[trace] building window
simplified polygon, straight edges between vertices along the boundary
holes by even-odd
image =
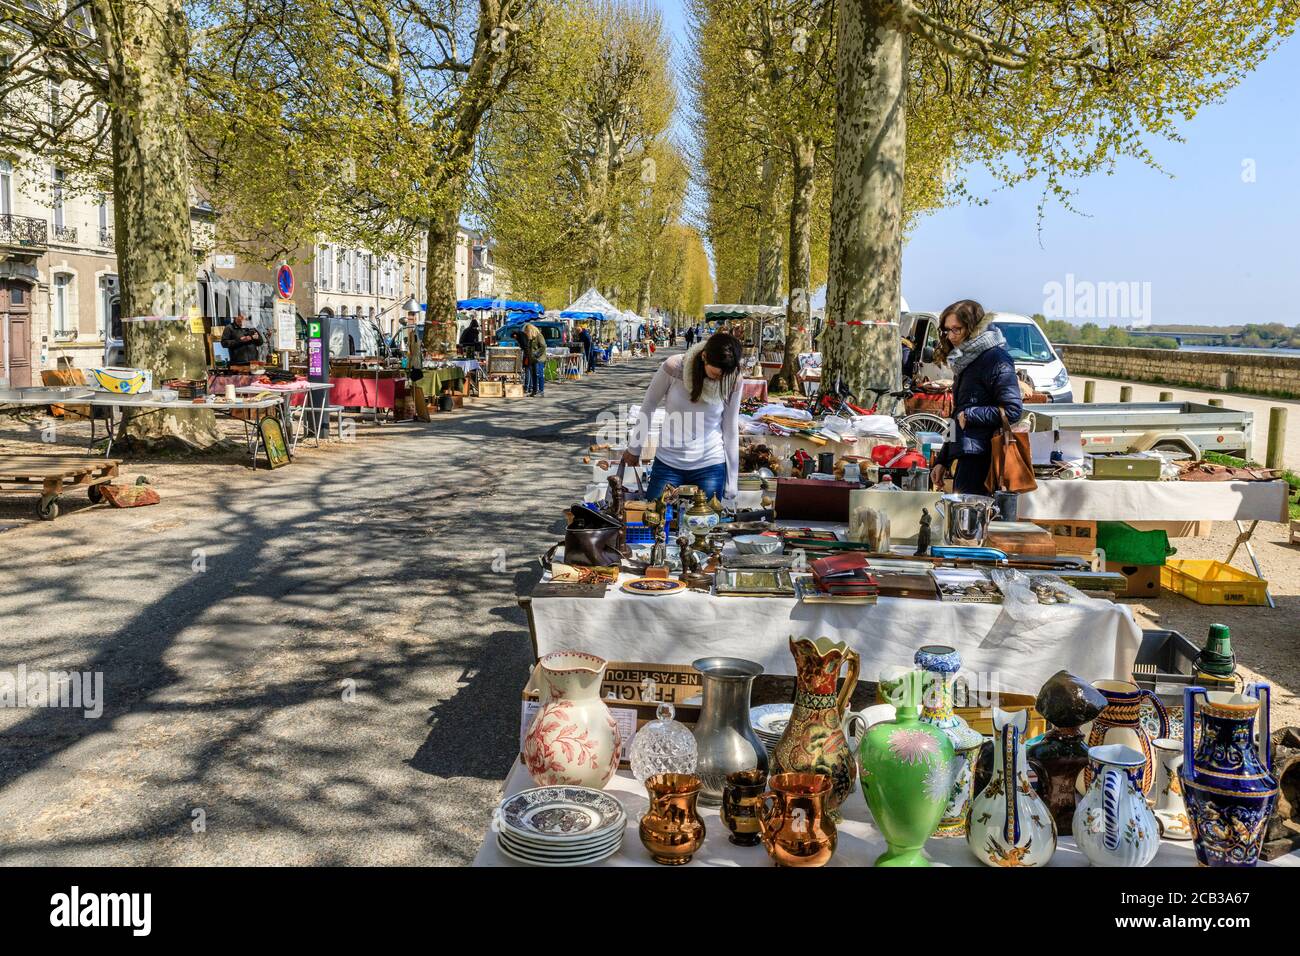
[[[70,285],[73,277],[65,272],[54,275],[54,284],[52,301],[54,333],[60,334],[74,331],[70,322]]]
[[[316,269],[317,274],[316,279],[317,288],[329,289],[332,282],[333,265],[332,260],[332,246],[323,243],[318,250]]]
[[[52,127],[57,127],[61,119],[61,86],[60,82],[54,79],[48,79],[48,91],[50,123]]]
[[[51,172],[52,184],[53,216],[53,223],[56,233],[65,226],[64,218],[63,185],[65,179],[65,171],[56,167]]]
[[[13,170],[11,161],[0,159],[0,215],[12,215],[12,190]]]
[[[340,250],[339,260],[340,266],[340,273],[339,290],[345,292],[351,292],[352,276],[352,260],[353,252],[349,249]]]
[[[110,206],[108,197],[106,193],[99,194],[98,210],[99,242],[101,246],[112,246],[114,241]]]
[[[104,275],[99,278],[98,282],[99,314],[97,318],[97,329],[101,339],[105,337],[108,323],[112,313],[112,300],[117,287],[117,275]]]
[[[367,253],[359,253],[356,268],[356,280],[357,290],[364,294],[370,294],[371,290],[371,278],[370,274],[372,256]]]

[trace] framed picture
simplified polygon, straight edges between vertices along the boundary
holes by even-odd
[[[284,435],[280,419],[275,416],[268,415],[260,419],[258,426],[263,447],[265,451],[270,468],[274,469],[290,463],[290,455]]]
[[[504,376],[522,376],[522,353],[517,349],[494,349],[489,349],[487,373],[489,377]]]

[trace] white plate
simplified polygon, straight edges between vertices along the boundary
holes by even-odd
[[[498,848],[507,857],[530,865],[546,867],[567,867],[584,865],[601,861],[616,853],[621,847],[621,842],[616,843],[606,850],[590,857],[579,860],[564,862],[560,861],[535,859],[520,855],[498,840]]]
[[[503,825],[498,830],[514,843],[527,847],[534,848],[537,852],[548,853],[569,853],[604,844],[610,840],[618,838],[626,831],[626,816],[620,826],[590,834],[582,839],[570,841],[560,841],[550,837],[540,837],[534,834],[521,832],[516,829]]]
[[[498,835],[498,843],[509,846],[517,855],[538,859],[563,861],[582,858],[598,854],[613,845],[622,841],[623,833],[618,833],[594,843],[571,848],[567,846],[557,847],[541,847],[519,840],[507,831],[501,831]]]
[[[620,802],[607,792],[584,787],[559,785],[525,790],[503,800],[498,809],[502,827],[523,835],[558,843],[582,843],[601,833],[623,828],[626,822],[626,814]]]
[[[751,708],[750,715],[750,721],[755,730],[762,735],[773,737],[779,740],[790,720],[793,710],[793,704],[767,704]]]

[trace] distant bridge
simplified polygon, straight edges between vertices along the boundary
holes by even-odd
[[[1197,344],[1222,344],[1226,345],[1241,341],[1243,337],[1241,332],[1177,332],[1129,328],[1128,333],[1135,337],[1155,337],[1172,338],[1181,346],[1185,341]]]

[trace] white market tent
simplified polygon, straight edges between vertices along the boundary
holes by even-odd
[[[600,313],[608,319],[617,319],[622,313],[592,286],[571,303],[561,314],[570,313]]]

